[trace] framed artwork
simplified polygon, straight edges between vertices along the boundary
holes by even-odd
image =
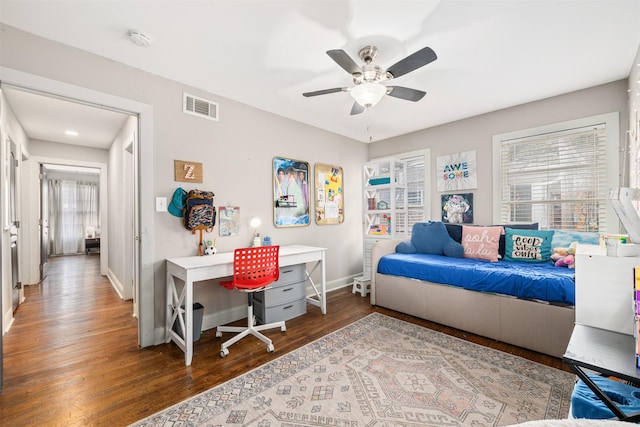
[[[441,195],[441,202],[442,222],[444,223],[459,224],[469,224],[473,223],[473,193],[467,193],[465,194],[445,194]]]
[[[219,206],[219,234],[221,237],[236,236],[240,235],[240,207],[236,206]]]
[[[476,151],[471,151],[458,153],[437,157],[437,190],[441,192],[446,191],[455,191],[467,189],[473,189],[477,188]]]
[[[278,157],[274,157],[273,162],[273,176],[272,180],[273,184],[274,208],[274,225],[277,227],[285,227],[306,226],[310,224],[309,213],[309,193],[308,180],[309,166],[308,162],[297,160]]]
[[[185,161],[179,160],[174,160],[174,180],[180,182],[203,183],[203,164],[198,162]]]
[[[344,206],[343,169],[338,166],[317,163],[314,168],[315,176],[315,211],[316,223],[320,225],[341,224],[344,220]]]

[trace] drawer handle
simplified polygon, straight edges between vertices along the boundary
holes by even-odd
[[[294,289],[292,288],[286,288],[288,289],[283,289],[282,292],[286,292]]]
[[[285,310],[293,307],[293,305],[288,305],[290,306],[283,307],[283,310]]]
[[[292,269],[288,270],[284,270],[280,272],[284,274],[292,272],[294,270]]]

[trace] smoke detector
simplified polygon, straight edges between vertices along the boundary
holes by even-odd
[[[133,30],[128,31],[128,35],[131,41],[137,45],[141,47],[146,47],[150,46],[151,42],[151,38],[147,35],[141,32]]]

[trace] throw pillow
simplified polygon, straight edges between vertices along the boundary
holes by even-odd
[[[453,257],[460,258],[464,257],[464,249],[462,245],[454,240],[451,240],[443,246],[443,254],[448,257]]]
[[[505,228],[519,229],[538,230],[538,222],[534,223],[514,224],[507,224],[495,225],[497,226],[501,226]],[[498,253],[499,251],[499,256],[502,260],[505,255],[505,233],[500,238]]]
[[[409,241],[405,241],[398,244],[395,249],[396,253],[410,254],[415,253],[416,253],[416,249],[414,244]]]
[[[505,242],[506,246],[504,259],[508,261],[533,262],[546,262],[550,260],[551,252],[551,243],[554,232],[551,230],[519,230],[506,228],[506,235]]]
[[[462,239],[462,225],[456,224],[446,223],[445,226],[447,230],[448,233],[453,240],[459,243],[461,243]]]
[[[505,232],[502,226],[462,226],[462,245],[464,249],[464,257],[469,258],[481,259],[494,262],[498,261],[498,251],[500,236]]]
[[[551,243],[552,248],[562,247],[567,248],[574,242],[581,244],[597,245],[600,244],[600,234],[597,232],[584,232],[561,230],[555,229]]]
[[[442,222],[437,222],[429,221],[429,222],[414,223],[412,230],[411,242],[413,243],[418,253],[442,255],[444,246],[451,240],[445,226]]]

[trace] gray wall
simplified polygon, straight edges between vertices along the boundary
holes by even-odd
[[[400,152],[405,152],[427,147],[431,149],[432,180],[431,185],[431,219],[441,221],[440,204],[440,195],[437,191],[435,175],[437,157],[455,153],[476,150],[478,182],[478,189],[468,191],[474,193],[474,223],[479,224],[492,224],[492,210],[493,197],[492,140],[493,135],[536,127],[611,112],[620,112],[620,143],[623,144],[626,127],[627,105],[627,80],[621,80],[607,84],[497,111],[431,128],[394,138],[369,144],[369,157],[373,158],[391,155]]]
[[[156,196],[170,197],[177,184],[174,180],[173,161],[177,159],[204,162],[204,182],[196,187],[215,191],[217,205],[233,204],[241,207],[243,225],[240,237],[218,238],[218,250],[225,251],[250,244],[251,231],[247,221],[255,215],[262,219],[261,234],[270,235],[275,244],[305,244],[327,247],[327,277],[332,287],[343,285],[361,271],[362,235],[361,202],[361,165],[367,158],[367,148],[365,144],[299,123],[172,81],[5,26],[0,44],[0,66],[147,104],[153,107],[153,155],[152,194],[140,195],[147,209]],[[308,161],[312,166],[315,162],[343,166],[345,183],[345,223],[338,225],[289,228],[274,228],[273,222],[271,166],[274,155]],[[197,239],[181,225],[180,220],[165,213],[153,213],[153,229],[148,231],[154,238],[153,255],[156,343],[160,340],[164,326],[165,274],[165,259],[196,254]],[[221,122],[214,122],[181,113],[183,91],[220,103]],[[196,288],[197,296],[204,303],[207,313],[214,309],[218,287],[203,285]]]

